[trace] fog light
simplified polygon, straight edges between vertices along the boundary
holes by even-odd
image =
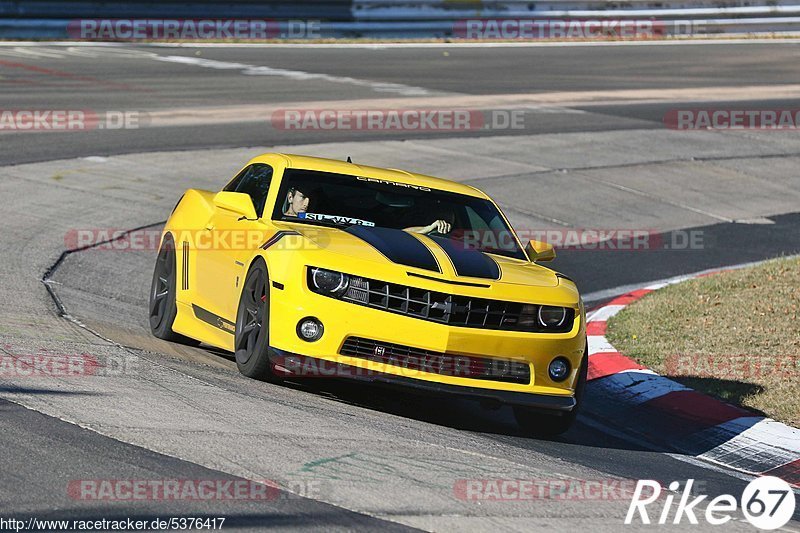
[[[300,338],[306,341],[311,342],[318,340],[323,335],[323,326],[321,322],[315,318],[311,317],[308,317],[301,320],[298,324],[297,329],[297,333]]]
[[[550,377],[553,381],[560,382],[568,377],[570,369],[570,363],[565,357],[558,357],[549,364],[548,371]]]

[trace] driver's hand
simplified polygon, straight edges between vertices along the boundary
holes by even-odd
[[[433,232],[437,232],[441,234],[447,234],[451,229],[451,225],[443,220],[437,220],[422,229],[421,233],[426,234]]]

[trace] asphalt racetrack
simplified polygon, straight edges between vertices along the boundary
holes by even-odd
[[[520,435],[509,409],[488,410],[470,402],[322,380],[276,386],[240,377],[229,353],[160,342],[148,333],[146,305],[156,250],[101,247],[66,254],[79,231],[158,230],[185,188],[220,189],[252,155],[269,151],[309,154],[416,171],[474,184],[497,200],[521,233],[646,230],[651,237],[648,248],[561,250],[553,267],[575,279],[589,304],[598,304],[639,284],[694,272],[800,252],[800,136],[796,130],[681,130],[668,127],[674,112],[690,109],[800,109],[800,42],[747,42],[673,45],[260,47],[256,46],[116,46],[0,43],[0,88],[3,109],[83,110],[100,116],[110,111],[137,117],[138,128],[77,131],[0,131],[0,301],[0,348],[7,357],[31,354],[91,354],[106,370],[89,376],[45,377],[0,376],[1,447],[0,510],[19,519],[226,517],[225,530],[258,528],[367,530],[386,529],[531,531],[650,529],[654,526],[622,526],[630,498],[542,498],[517,501],[475,501],[460,490],[468,480],[527,479],[573,483],[636,480],[698,480],[705,495],[740,494],[749,477],[670,452],[668,442],[632,438],[623,427],[608,427],[585,414],[574,429],[556,440],[536,440]],[[481,116],[516,116],[518,127],[477,127],[463,131],[287,129],[271,118],[287,110],[432,109],[466,109]],[[237,501],[168,499],[107,501],[75,493],[82,480],[269,480],[280,487],[270,499]],[[741,517],[725,525],[726,530],[753,530]]]

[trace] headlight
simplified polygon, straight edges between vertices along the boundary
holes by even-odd
[[[540,325],[546,328],[555,328],[561,326],[565,321],[567,314],[566,309],[562,307],[548,306],[540,306],[538,313],[538,320]]]
[[[566,308],[555,306],[542,306],[530,304],[526,304],[522,306],[517,324],[520,329],[529,331],[556,332],[571,326],[567,322],[572,313]]]
[[[312,268],[310,279],[312,288],[319,292],[335,294],[340,293],[347,289],[349,282],[349,277],[343,273],[317,268]]]

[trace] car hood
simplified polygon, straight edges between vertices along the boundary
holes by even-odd
[[[298,232],[314,244],[317,249],[347,256],[354,261],[369,261],[396,265],[399,269],[438,279],[480,283],[512,284],[541,287],[556,287],[560,281],[552,270],[530,262],[463,248],[453,240],[429,237],[400,230],[354,226],[344,229],[298,224],[291,224],[291,229]]]

